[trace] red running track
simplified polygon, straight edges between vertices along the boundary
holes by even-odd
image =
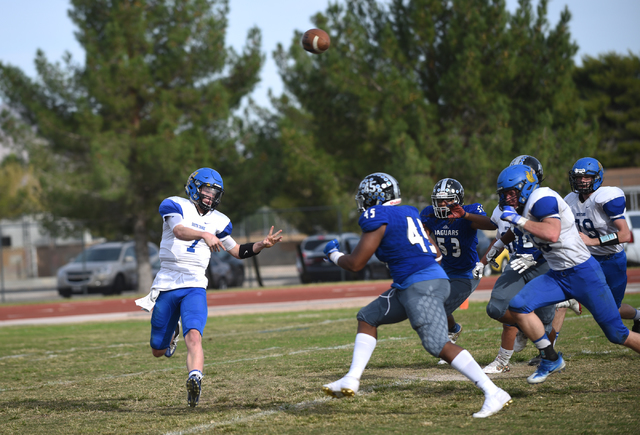
[[[335,300],[362,297],[374,297],[389,289],[390,281],[381,281],[377,282],[346,282],[317,285],[307,285],[298,287],[272,288],[253,290],[236,290],[213,292],[207,292],[207,302],[209,307],[269,303],[276,303],[331,299]],[[4,306],[0,306],[0,322],[4,321],[86,315],[135,312],[140,312],[140,308],[134,304],[134,300],[145,295],[140,294],[125,298],[109,298],[86,301],[81,300],[50,303]],[[498,276],[491,276],[482,278],[476,292],[480,293],[484,291],[488,298],[488,293],[492,288]],[[627,272],[629,283],[640,283],[640,269],[629,269]]]

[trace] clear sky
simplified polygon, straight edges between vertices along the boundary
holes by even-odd
[[[70,4],[69,0],[0,0],[0,61],[19,67],[29,76],[35,76],[34,59],[37,48],[43,49],[50,61],[60,61],[65,51],[71,52],[74,58],[80,61],[84,61],[84,53],[72,34],[75,29],[67,15]],[[282,85],[271,54],[279,42],[288,47],[296,30],[303,31],[313,27],[309,18],[318,12],[324,12],[329,4],[328,0],[309,2],[297,0],[277,0],[272,2],[261,0],[230,0],[230,8],[227,44],[239,50],[244,46],[248,29],[256,24],[262,30],[263,51],[266,55],[266,62],[261,75],[261,81],[252,96],[261,106],[268,106],[267,91],[270,87],[276,96],[282,92]],[[570,28],[572,36],[579,46],[576,63],[580,65],[582,56],[589,55],[594,57],[610,51],[625,55],[631,50],[635,55],[640,55],[640,0],[549,0],[548,17],[552,26],[557,23],[562,9],[567,5],[572,13]],[[517,8],[517,0],[507,0],[507,8],[512,11]]]

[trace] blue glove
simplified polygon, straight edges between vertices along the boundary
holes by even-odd
[[[334,239],[327,243],[327,244],[323,250],[323,251],[329,262],[333,263],[333,262],[330,258],[330,254],[341,251],[340,250],[339,243],[337,239]]]
[[[515,209],[511,206],[505,206],[502,215],[499,217],[503,220],[510,223],[522,228],[528,220],[522,216],[517,213]]]

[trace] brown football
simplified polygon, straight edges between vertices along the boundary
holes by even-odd
[[[330,44],[330,38],[328,34],[323,30],[314,28],[306,31],[303,35],[302,40],[301,40],[303,48],[307,51],[315,54],[319,54],[325,52],[329,48]]]

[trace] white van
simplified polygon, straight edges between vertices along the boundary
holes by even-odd
[[[636,265],[640,264],[640,210],[635,210],[633,211],[627,211],[625,216],[629,227],[631,231],[631,241],[625,244],[625,249],[627,257],[627,263]]]

